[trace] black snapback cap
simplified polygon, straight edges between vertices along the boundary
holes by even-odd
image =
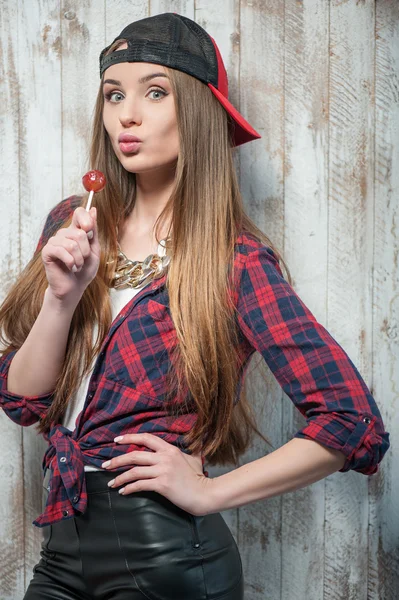
[[[144,18],[127,25],[115,39],[106,47],[102,50],[99,58],[101,78],[106,69],[114,64],[124,62],[146,62],[158,64],[182,71],[198,79],[208,86],[233,120],[234,132],[233,138],[234,146],[238,146],[261,137],[228,100],[228,80],[226,70],[220,52],[214,39],[199,25],[194,21],[177,13],[167,12]],[[117,50],[107,55],[104,55],[114,42],[124,38],[127,42],[127,49]]]

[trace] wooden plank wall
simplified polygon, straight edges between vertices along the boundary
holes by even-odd
[[[396,600],[399,596],[399,474],[398,470],[399,348],[399,202],[399,3],[395,0],[191,0],[184,1],[94,0],[0,0],[0,149],[0,219],[0,300],[31,256],[49,209],[62,198],[81,191],[81,176],[88,168],[87,143],[93,106],[99,82],[98,54],[128,22],[170,10],[188,16],[204,26],[219,44],[230,77],[230,100],[262,135],[262,139],[241,147],[235,158],[248,213],[283,252],[291,270],[297,293],[349,354],[375,395],[391,438],[391,448],[376,475],[369,477],[353,472],[337,473],[302,490],[223,513],[239,545],[245,570],[245,600]],[[30,524],[41,510],[41,462],[46,443],[30,427],[23,430],[0,414],[0,525],[2,556],[0,563],[0,600],[19,600],[25,591],[39,556],[41,531]],[[305,422],[262,363],[259,370],[252,371],[249,382],[263,432],[276,448],[288,441]],[[261,457],[269,450],[257,438],[242,463]],[[210,468],[211,477],[225,472],[223,468]]]

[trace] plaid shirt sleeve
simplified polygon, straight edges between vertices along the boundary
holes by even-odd
[[[310,439],[330,448],[339,450],[347,457],[341,472],[352,470],[368,475],[377,472],[379,464],[389,447],[389,433],[385,431],[380,412],[375,401],[360,374],[345,351],[321,324],[315,318],[283,276],[277,257],[270,247],[263,245],[250,251],[244,259],[238,292],[237,315],[239,326],[245,338],[253,348],[261,354],[281,387],[308,422],[294,437]]]
[[[17,351],[15,350],[0,358],[0,405],[7,416],[17,424],[23,426],[29,426],[36,422],[45,415],[53,399],[53,393],[43,395],[31,396],[25,396],[14,394],[7,390],[7,381],[8,371],[12,360]]]
[[[22,426],[29,426],[36,422],[45,415],[53,399],[53,393],[35,396],[23,396],[12,393],[7,390],[7,385],[8,373],[11,362],[18,350],[14,350],[0,356],[0,405],[7,416],[16,423]],[[35,254],[40,251],[47,242],[50,237],[54,235],[61,225],[62,221],[80,204],[81,198],[78,196],[71,196],[58,203],[48,214],[38,243],[35,250]]]

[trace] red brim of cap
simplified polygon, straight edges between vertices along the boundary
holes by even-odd
[[[223,94],[210,83],[207,84],[222,105],[235,122],[234,138],[234,146],[238,146],[245,143],[261,138],[261,136],[242,116]]]

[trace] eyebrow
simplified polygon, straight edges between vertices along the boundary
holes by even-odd
[[[169,79],[169,78],[165,73],[161,72],[159,73],[153,73],[142,77],[138,79],[138,84],[143,84],[151,80],[152,79],[159,77],[165,77],[163,78]],[[114,85],[121,86],[122,82],[118,80],[111,79],[107,79],[103,81],[103,86],[108,83]]]

